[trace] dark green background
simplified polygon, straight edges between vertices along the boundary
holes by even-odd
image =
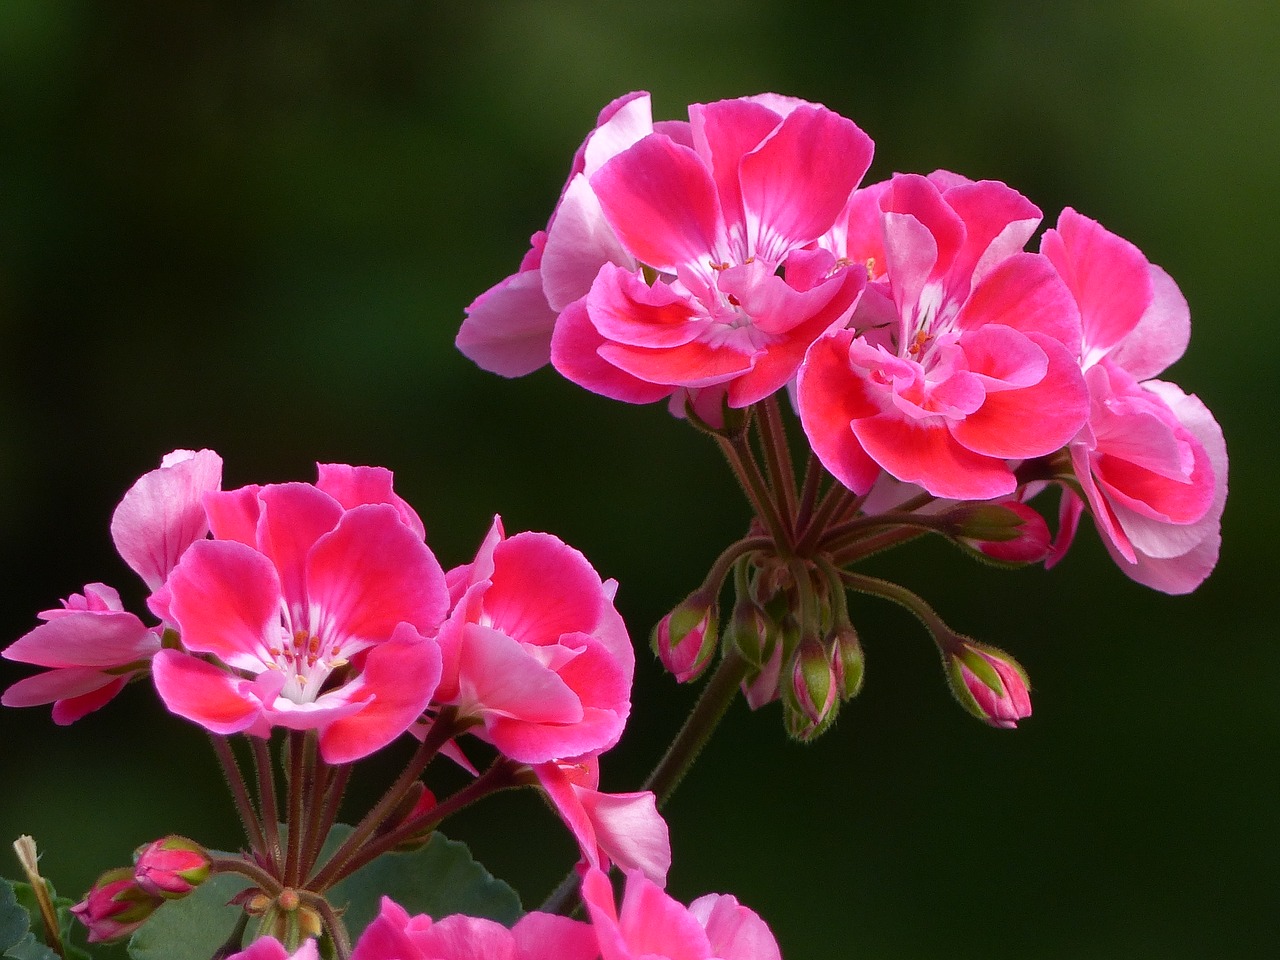
[[[676,896],[731,890],[770,920],[789,958],[1260,958],[1279,942],[1275,583],[1276,226],[1280,203],[1280,7],[1270,0],[1224,4],[1161,2],[840,4],[769,0],[539,3],[279,2],[200,3],[3,0],[0,28],[0,639],[26,632],[36,612],[93,579],[117,584],[137,609],[143,589],[113,553],[106,527],[120,493],[172,447],[212,446],[226,458],[226,484],[313,477],[314,460],[386,464],[427,523],[430,541],[446,566],[468,560],[495,511],[510,529],[553,530],[622,582],[618,600],[638,642],[745,524],[746,512],[712,447],[658,407],[630,408],[586,393],[546,371],[512,383],[479,371],[451,348],[464,305],[514,268],[557,197],[571,154],[605,102],[634,88],[652,90],[658,117],[682,117],[686,103],[772,90],[823,102],[860,123],[878,144],[871,178],[940,167],[1016,185],[1054,218],[1067,203],[1132,240],[1177,279],[1193,308],[1192,349],[1168,376],[1206,401],[1224,427],[1233,463],[1221,566],[1193,598],[1165,598],[1124,579],[1087,529],[1059,570],[1002,573],[975,566],[940,543],[918,546],[870,566],[922,592],[956,628],[1014,651],[1035,680],[1035,714],[1016,734],[985,729],[951,703],[927,637],[906,614],[863,600],[854,608],[869,659],[866,691],[815,746],[787,744],[776,705],[752,716],[741,704],[670,807]],[[207,745],[140,686],[70,729],[54,728],[45,709],[7,712],[0,723],[0,836],[34,833],[50,877],[73,894],[144,841],[173,830],[228,847],[238,839]],[[573,858],[552,817],[530,795],[503,798],[452,828],[535,906]],[[605,765],[607,787],[633,789],[691,702],[641,652],[632,729]],[[373,794],[386,770],[360,777],[359,789]]]

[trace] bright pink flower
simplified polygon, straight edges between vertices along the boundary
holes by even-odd
[[[606,222],[588,180],[606,160],[654,130],[648,93],[635,92],[613,101],[600,113],[596,127],[576,153],[568,180],[546,229],[535,234],[519,271],[479,296],[470,306],[455,343],[460,351],[484,369],[509,377],[523,376],[549,362],[552,331],[560,310],[587,292],[601,266],[609,262],[635,267]]]
[[[161,897],[143,890],[135,881],[132,867],[121,867],[102,873],[82,901],[71,907],[71,911],[88,930],[88,942],[93,943],[115,941],[128,936],[144,923],[164,901]]]
[[[168,899],[183,897],[208,878],[211,866],[207,853],[199,844],[180,836],[169,836],[152,842],[139,849],[135,855],[134,876],[139,887],[148,893]]]
[[[272,726],[319,730],[321,754],[328,763],[352,762],[387,744],[416,721],[430,701],[440,674],[440,653],[434,637],[449,607],[443,570],[423,541],[418,517],[390,492],[390,474],[379,469],[322,466],[320,484],[286,483],[211,494],[206,502],[214,539],[194,544],[184,555],[153,604],[164,609],[180,629],[184,651],[164,650],[154,658],[153,671],[157,689],[170,710],[222,735],[242,731],[267,737]]]
[[[671,852],[667,825],[657,810],[654,794],[648,791],[622,794],[609,794],[598,791],[599,773],[598,761],[594,757],[580,762],[553,762],[534,766],[534,770],[548,799],[575,836],[587,865],[606,870],[613,864],[626,871],[637,870],[659,885],[664,885],[671,862]]]
[[[527,913],[510,930],[493,920],[462,915],[452,915],[437,921],[424,914],[411,917],[405,910],[384,896],[379,915],[370,923],[355,946],[351,960],[596,960],[598,950],[592,929],[588,924],[564,917],[538,912]]]
[[[583,897],[599,941],[602,960],[777,960],[781,957],[775,938],[759,916],[728,895],[706,895],[685,907],[638,872],[628,873],[621,910],[616,910],[612,888],[605,873],[593,868],[588,870],[582,884]]]
[[[5,658],[52,669],[22,680],[8,688],[0,701],[6,706],[30,706],[53,702],[53,721],[67,725],[109,702],[131,679],[146,672],[152,657],[160,648],[160,627],[149,627],[135,615],[124,611],[117,590],[96,582],[64,600],[61,608],[43,611],[37,616],[45,622],[3,650]],[[201,500],[206,493],[220,488],[222,461],[215,452],[177,450],[165,456],[160,467],[143,475],[125,494],[112,516],[111,532],[119,554],[152,590],[160,586],[187,547],[209,532]]]
[[[527,532],[507,538],[497,517],[473,562],[449,572],[449,581],[454,607],[440,637],[445,667],[435,701],[457,707],[460,716],[480,719],[483,725],[476,733],[511,759],[532,764],[597,754],[617,742],[629,713],[634,653],[624,624],[613,603],[616,582],[603,582],[583,555],[550,534]]]
[[[768,95],[690,106],[689,141],[680,129],[656,131],[618,153],[589,178],[589,187],[629,262],[613,255],[599,268],[585,297],[563,306],[552,340],[552,362],[564,376],[597,393],[635,403],[711,388],[732,407],[743,407],[775,392],[792,377],[809,343],[853,306],[865,282],[865,270],[847,270],[832,254],[810,246],[832,228],[870,162],[872,143],[852,122],[818,105]]]
[[[1203,403],[1174,385],[1151,378],[1181,356],[1189,338],[1189,308],[1172,278],[1149,262],[1136,247],[1068,207],[1042,241],[1042,249],[1060,273],[1079,304],[1082,320],[1082,361],[1091,399],[1089,421],[1070,445],[1073,468],[1105,545],[1122,570],[1136,581],[1168,593],[1187,593],[1199,585],[1216,565],[1220,542],[1220,520],[1226,497],[1227,455],[1221,429]],[[1083,506],[1074,492],[1064,492],[1059,540],[1049,565],[1061,557],[1071,540]]]
[[[921,486],[934,496],[953,499],[989,499],[1013,493],[1017,485],[1008,461],[1053,454],[1075,436],[1086,416],[1089,396],[1078,366],[1079,318],[1072,296],[1045,257],[1020,251],[1039,221],[1039,211],[1017,192],[998,182],[968,182],[951,174],[897,175],[881,198],[886,275],[875,295],[894,308],[891,322],[868,326],[861,309],[854,329],[832,329],[811,347],[798,377],[798,402],[801,418],[814,450],[828,470],[856,493],[868,492],[882,469],[897,479]]]

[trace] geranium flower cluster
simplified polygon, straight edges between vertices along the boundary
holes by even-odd
[[[1057,543],[1042,542],[1036,560],[1060,560],[1086,508],[1125,574],[1167,593],[1189,592],[1216,563],[1227,461],[1220,429],[1199,399],[1155,378],[1184,352],[1189,332],[1189,309],[1173,281],[1132,245],[1069,208],[1041,239],[1039,253],[1024,250],[1042,220],[1040,209],[1010,186],[939,171],[862,185],[873,143],[854,123],[819,105],[770,94],[690,106],[687,121],[653,122],[648,94],[634,93],[607,106],[577,155],[558,205],[517,272],[475,300],[457,338],[458,347],[482,367],[512,377],[550,362],[566,378],[604,396],[640,404],[668,398],[673,411],[721,427],[726,411],[742,410],[788,387],[810,446],[827,471],[857,496],[892,489],[898,503],[921,491],[933,500],[1024,502],[1053,484],[1064,489]]]

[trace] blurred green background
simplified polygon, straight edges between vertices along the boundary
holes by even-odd
[[[713,447],[659,407],[631,408],[588,394],[546,371],[511,382],[480,372],[451,347],[464,305],[514,268],[556,199],[572,153],[606,101],[635,88],[652,90],[658,117],[683,117],[686,103],[772,90],[822,102],[859,122],[878,144],[871,179],[940,167],[1016,185],[1053,219],[1068,203],[1136,243],[1178,280],[1194,311],[1191,351],[1167,376],[1206,401],[1224,427],[1233,463],[1221,566],[1197,595],[1171,599],[1132,584],[1115,569],[1089,528],[1060,569],[1005,573],[974,566],[943,544],[923,544],[868,566],[923,593],[956,628],[1014,651],[1035,680],[1035,714],[1016,734],[985,729],[950,702],[929,640],[906,614],[866,600],[854,608],[869,660],[866,691],[812,747],[786,743],[776,705],[753,715],[741,703],[670,806],[676,896],[729,890],[767,917],[790,959],[1264,957],[1280,942],[1276,771],[1280,732],[1275,614],[1276,477],[1276,217],[1280,210],[1280,4],[1149,2],[848,4],[745,0],[605,2],[222,2],[3,0],[0,21],[0,644],[30,629],[35,612],[94,579],[116,584],[138,610],[143,588],[113,553],[106,525],[121,492],[171,448],[212,446],[226,458],[226,485],[314,477],[314,460],[390,465],[446,567],[469,559],[495,511],[515,530],[553,530],[622,582],[618,600],[639,644],[748,517]],[[239,838],[207,744],[136,685],[104,711],[62,730],[39,708],[0,717],[0,836],[36,835],[49,877],[73,895],[142,842],[173,830],[228,848]],[[450,827],[535,907],[574,856],[549,812],[530,795],[509,795]],[[605,764],[606,787],[633,790],[692,702],[641,651],[632,728]],[[358,776],[357,791],[377,793],[387,765]],[[4,684],[30,671],[3,665]]]

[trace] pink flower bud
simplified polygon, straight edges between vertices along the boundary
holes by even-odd
[[[168,899],[184,897],[208,878],[210,871],[209,858],[200,845],[186,838],[174,835],[157,840],[140,848],[135,855],[134,877],[138,886],[146,893]]]
[[[957,637],[956,642],[946,653],[947,674],[953,693],[962,706],[975,716],[992,726],[1007,729],[1015,728],[1018,721],[1032,714],[1028,678],[1023,669],[1012,656],[996,648]]]
[[[958,519],[955,536],[960,544],[978,553],[980,557],[1002,565],[1017,566],[1040,562],[1048,556],[1052,547],[1052,537],[1047,524],[1039,513],[1025,504],[1015,501],[973,504],[959,508],[954,512]]]
[[[826,730],[834,720],[838,709],[840,683],[833,665],[831,654],[816,637],[807,637],[800,642],[791,660],[788,681],[783,690],[784,725],[791,736],[802,741],[810,741]]]
[[[663,618],[654,629],[650,644],[664,666],[681,683],[689,682],[701,674],[711,662],[716,648],[717,630],[715,602],[696,592]]]
[[[71,911],[88,930],[88,942],[93,943],[119,940],[132,934],[163,902],[162,898],[146,892],[135,881],[133,868],[121,867],[102,873],[82,902],[71,907]]]

